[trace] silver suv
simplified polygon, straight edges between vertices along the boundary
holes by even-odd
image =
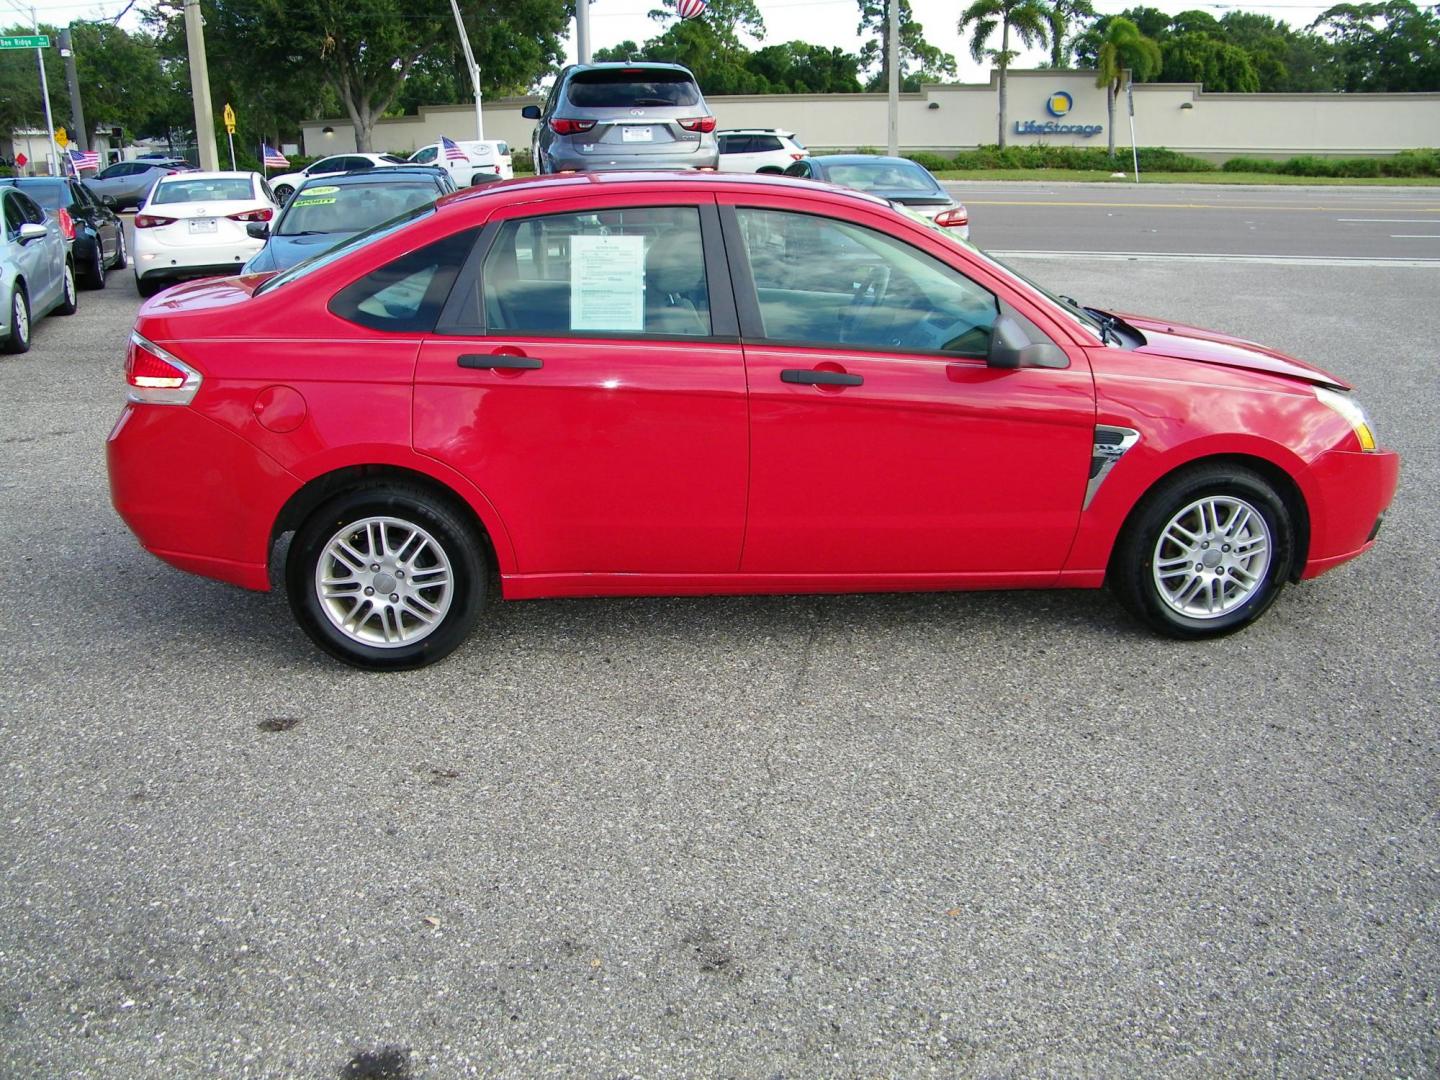
[[[528,105],[521,112],[525,118],[538,120],[532,140],[536,169],[541,173],[635,169],[716,169],[719,151],[714,133],[716,120],[706,104],[693,74],[684,66],[658,63],[604,63],[563,68],[543,108]]]

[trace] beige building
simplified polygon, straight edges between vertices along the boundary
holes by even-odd
[[[1440,146],[1440,93],[1382,94],[1212,94],[1195,84],[1137,84],[1134,91],[1136,144],[1162,146],[1219,159],[1241,155],[1287,157],[1299,154],[1384,155],[1408,148]],[[713,96],[708,101],[721,127],[778,127],[792,130],[812,149],[884,148],[887,135],[887,102],[884,94]],[[1025,71],[1009,73],[1008,143],[1106,146],[1108,121],[1104,89],[1096,88],[1094,71]],[[920,93],[901,95],[898,138],[903,149],[953,151],[997,142],[997,80],[993,72],[990,83],[926,86]],[[381,120],[374,129],[375,152],[408,152],[444,136],[474,138],[474,105],[423,107],[418,115]],[[520,117],[520,109],[539,99],[501,99],[484,105],[485,135],[528,148],[534,123]],[[350,121],[330,118],[303,124],[303,152],[314,155],[355,150]],[[1115,110],[1116,145],[1130,146],[1129,119],[1123,97]]]

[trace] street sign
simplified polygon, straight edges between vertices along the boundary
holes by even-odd
[[[223,120],[228,134],[234,135],[236,127],[236,114],[228,102],[224,105]]]
[[[28,157],[23,152],[16,154],[14,159],[15,165],[19,168],[24,168],[29,162]]]
[[[0,50],[39,48],[47,48],[50,44],[50,38],[46,35],[33,35],[29,36],[0,36]]]
[[[61,150],[65,150],[69,142],[68,134],[65,128],[62,126],[56,128],[54,135],[55,141]]]

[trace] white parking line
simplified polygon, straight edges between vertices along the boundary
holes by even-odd
[[[1403,223],[1436,224],[1438,219],[1433,217],[1425,219],[1396,219],[1392,218],[1380,219],[1371,218],[1369,219],[1360,219],[1336,218],[1336,222],[1357,223],[1388,223],[1392,224]]]
[[[1237,255],[1176,253],[1020,250],[993,250],[989,252],[1002,259],[1023,258],[1099,261],[1138,261],[1212,263],[1394,269],[1440,269],[1440,259],[1322,257],[1273,255]]]
[[[1390,238],[1423,239],[1440,239],[1440,234],[1390,234]]]

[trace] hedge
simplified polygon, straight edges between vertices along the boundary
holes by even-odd
[[[1368,158],[1323,158],[1312,155],[1297,156],[1286,160],[1274,160],[1244,157],[1229,159],[1222,167],[1225,172],[1250,172],[1312,177],[1363,178],[1440,176],[1440,149],[1422,148],[1402,151],[1390,157]]]

